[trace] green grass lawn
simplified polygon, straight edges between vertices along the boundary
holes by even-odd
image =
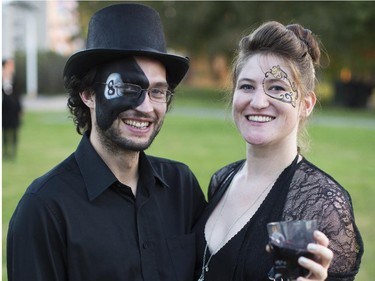
[[[375,230],[369,226],[374,213],[375,185],[375,128],[352,128],[344,126],[333,127],[323,123],[310,125],[311,149],[306,156],[310,160],[335,177],[351,194],[353,201],[357,222],[362,233],[365,244],[365,253],[360,272],[356,280],[363,281],[371,280],[375,273],[375,268],[371,265],[375,257]],[[66,112],[26,112],[21,130],[18,158],[13,162],[3,161],[2,187],[3,265],[3,281],[7,280],[6,276],[5,253],[6,246],[5,242],[9,219],[22,194],[33,179],[44,173],[64,159],[75,150],[80,138]],[[196,175],[204,191],[206,190],[211,174],[222,166],[245,156],[245,146],[229,118],[225,118],[229,114],[223,114],[224,118],[218,118],[203,116],[191,116],[179,114],[173,111],[167,115],[162,131],[147,153],[159,156],[179,160],[188,164]],[[335,116],[341,118],[348,118],[375,122],[374,114],[319,110],[318,116]]]

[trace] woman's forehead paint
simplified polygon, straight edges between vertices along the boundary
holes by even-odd
[[[96,117],[98,125],[101,129],[105,130],[109,128],[120,113],[127,110],[136,108],[138,106],[144,101],[146,93],[145,92],[138,96],[130,96],[120,95],[117,91],[114,85],[124,83],[129,83],[136,84],[147,90],[149,86],[149,81],[145,74],[134,58],[130,57],[102,66],[99,70],[97,77],[97,82],[102,83],[106,83],[107,85],[98,84],[96,88]]]
[[[296,101],[298,98],[298,91],[295,82],[291,81],[288,76],[287,72],[282,69],[279,65],[275,66],[272,66],[270,70],[266,72],[265,73],[265,77],[263,81],[263,87],[265,86],[266,82],[266,80],[270,79],[274,79],[274,81],[279,80],[287,86],[284,92],[280,91],[280,94],[276,96],[268,94],[267,90],[265,89],[264,88],[266,95],[267,95],[274,99],[278,100],[282,102],[291,104],[294,108],[296,105]]]

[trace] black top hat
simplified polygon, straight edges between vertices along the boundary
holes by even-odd
[[[147,6],[138,4],[117,4],[102,9],[95,13],[90,20],[87,41],[87,48],[72,55],[68,60],[65,66],[64,73],[64,79],[68,80],[73,76],[81,77],[93,67],[112,60],[126,56],[147,56],[158,60],[165,65],[166,69],[168,83],[173,90],[181,81],[185,75],[189,67],[189,59],[185,57],[169,54],[166,51],[166,46],[163,29],[159,14],[153,9]]]

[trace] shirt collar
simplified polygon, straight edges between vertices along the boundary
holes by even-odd
[[[94,200],[114,183],[119,181],[117,179],[93,147],[89,139],[89,134],[85,133],[75,153],[75,157],[84,180],[90,201]],[[153,177],[164,187],[169,187],[163,180],[159,173],[154,169],[144,152],[142,150],[139,157],[140,164],[139,167],[141,170],[140,175],[145,176],[145,178],[149,178]]]
[[[139,164],[140,174],[139,172],[140,177],[149,177],[146,175],[152,175],[155,179],[158,182],[164,187],[169,187],[169,186],[163,179],[163,178],[157,170],[155,169],[150,160],[143,151],[141,151],[139,157]]]

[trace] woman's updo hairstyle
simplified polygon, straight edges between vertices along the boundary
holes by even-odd
[[[319,43],[311,31],[298,24],[292,24],[285,26],[278,22],[274,21],[264,23],[250,34],[242,38],[239,43],[239,47],[233,65],[232,75],[233,91],[236,84],[238,76],[242,69],[248,58],[256,54],[271,54],[279,57],[287,62],[290,66],[294,74],[297,84],[302,91],[302,95],[310,91],[314,91],[316,82],[315,69],[320,66],[320,53]]]

